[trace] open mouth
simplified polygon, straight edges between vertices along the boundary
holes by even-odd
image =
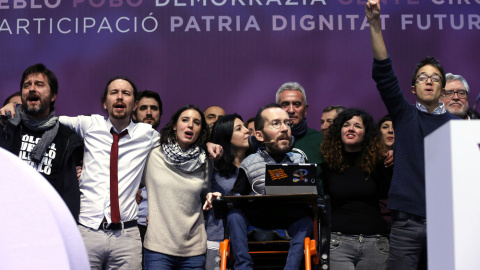
[[[40,97],[38,95],[34,94],[29,94],[31,95],[28,95],[26,99],[28,103],[29,102],[35,103],[39,101],[40,101]]]
[[[432,88],[425,88],[424,90],[427,92],[432,92],[435,90]]]
[[[113,106],[114,110],[119,111],[124,110],[126,108],[126,104],[122,103],[118,102],[120,103],[117,103],[113,104]]]
[[[190,139],[192,138],[194,133],[191,131],[186,131],[185,134],[186,137]]]

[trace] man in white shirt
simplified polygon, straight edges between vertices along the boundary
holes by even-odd
[[[111,268],[132,269],[141,269],[141,244],[139,231],[137,225],[138,206],[135,200],[146,158],[151,148],[158,144],[160,134],[148,124],[140,123],[136,124],[131,121],[131,115],[136,107],[135,98],[137,91],[135,85],[126,77],[115,77],[108,82],[102,99],[103,105],[109,115],[107,119],[99,115],[71,117],[60,116],[60,122],[75,130],[84,140],[85,149],[82,173],[80,179],[81,203],[79,219],[79,228],[84,240],[92,269],[102,269],[103,264],[107,270]],[[112,221],[110,191],[110,160],[113,132],[119,134],[127,130],[126,136],[120,138],[118,144],[118,201],[120,216],[120,221],[116,223]]]

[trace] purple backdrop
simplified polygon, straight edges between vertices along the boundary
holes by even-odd
[[[259,107],[274,101],[274,94],[281,84],[288,81],[297,81],[306,88],[309,107],[308,116],[309,126],[319,129],[322,110],[325,106],[338,104],[366,109],[378,119],[386,112],[371,78],[371,53],[368,27],[364,22],[364,0],[193,0],[31,0],[0,0],[0,101],[18,89],[22,72],[29,65],[41,62],[56,73],[60,87],[56,106],[58,115],[70,115],[104,113],[100,103],[100,97],[108,78],[118,75],[124,75],[132,79],[140,90],[148,89],[159,92],[164,103],[163,127],[175,110],[186,104],[194,104],[203,109],[210,105],[221,105],[229,113],[237,112],[246,119],[254,115]],[[402,87],[409,101],[413,103],[415,98],[410,92],[410,77],[416,63],[425,56],[432,55],[440,59],[448,72],[464,75],[471,87],[470,104],[479,93],[480,0],[383,0],[381,12],[385,15],[384,36]]]

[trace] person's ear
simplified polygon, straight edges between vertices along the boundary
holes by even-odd
[[[264,142],[265,138],[264,140],[264,135],[262,131],[257,130],[256,132],[255,130],[255,136],[258,141],[263,142]]]
[[[138,106],[138,101],[135,101],[133,111],[135,112],[137,110]]]
[[[53,102],[56,100],[57,95],[55,94],[53,94],[50,101]]]

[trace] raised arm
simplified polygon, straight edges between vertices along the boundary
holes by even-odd
[[[385,44],[383,38],[381,30],[380,9],[380,4],[378,0],[374,1],[375,0],[369,0],[366,5],[365,9],[366,15],[370,25],[371,40],[372,46],[373,57],[378,60],[385,60],[388,56]]]

